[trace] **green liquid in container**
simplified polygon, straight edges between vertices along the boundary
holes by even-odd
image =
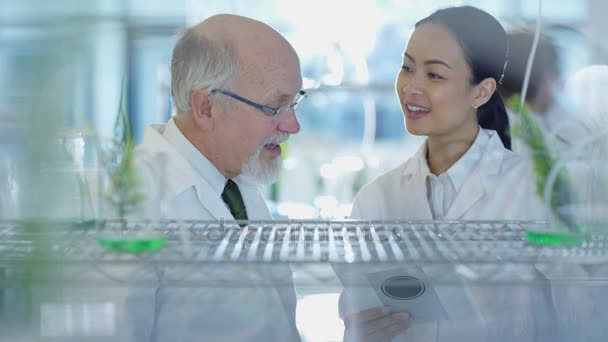
[[[162,236],[157,236],[153,237],[103,237],[97,238],[97,242],[105,249],[117,252],[135,253],[154,252],[163,248],[166,243],[166,238]]]
[[[584,235],[569,233],[561,233],[539,232],[535,232],[529,231],[526,233],[528,242],[534,245],[555,246],[566,246],[577,245],[582,243],[587,240]]]

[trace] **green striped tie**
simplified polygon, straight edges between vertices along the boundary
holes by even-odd
[[[223,200],[227,205],[231,213],[236,220],[248,220],[246,208],[242,197],[239,189],[236,183],[229,178],[221,195]],[[242,228],[245,224],[241,224]]]

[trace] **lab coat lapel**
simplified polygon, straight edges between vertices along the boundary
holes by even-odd
[[[221,198],[221,196],[216,196],[211,186],[203,179],[199,179],[194,185],[196,192],[197,197],[202,206],[204,206],[212,215],[214,219],[225,219],[232,220],[234,219],[228,208]]]
[[[242,194],[245,201],[248,217],[251,220],[263,220],[272,219],[272,216],[266,203],[259,190],[257,185],[252,183],[248,181],[242,181],[241,179],[237,179],[237,184],[238,184]]]
[[[471,173],[466,179],[455,200],[446,215],[446,219],[455,220],[462,219],[469,210],[484,197],[487,192],[486,186],[489,177],[495,176],[499,172],[504,155],[504,148],[497,133],[493,133],[484,151],[480,160]]]
[[[403,213],[407,213],[404,218],[418,220],[432,220],[432,215],[429,204],[426,183],[426,177],[428,173],[428,166],[426,158],[426,141],[420,148],[416,154],[413,162],[408,164],[403,173],[404,179],[403,189],[410,194],[399,196],[399,200],[402,201],[401,206]]]

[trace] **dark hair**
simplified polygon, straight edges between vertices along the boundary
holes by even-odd
[[[513,95],[522,92],[524,78],[528,60],[534,39],[534,33],[527,31],[519,31],[508,34],[510,56],[508,65],[505,71],[505,76],[502,84],[499,89],[501,94],[507,99]],[[559,72],[559,66],[558,53],[554,44],[547,37],[541,37],[537,46],[531,72],[527,93],[527,98],[531,100],[535,98],[544,79],[548,74]]]
[[[416,23],[416,27],[426,23],[431,23],[440,25],[452,33],[461,46],[467,62],[472,71],[471,83],[475,85],[489,77],[494,78],[497,84],[501,82],[508,53],[508,44],[506,34],[500,23],[492,16],[486,12],[470,6],[443,8]],[[511,149],[511,140],[509,134],[509,121],[503,101],[496,90],[489,101],[477,110],[478,123],[482,128],[494,130],[498,133],[503,144],[507,149]]]

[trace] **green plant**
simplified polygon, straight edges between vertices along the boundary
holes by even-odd
[[[121,94],[118,112],[114,127],[114,136],[112,140],[110,149],[108,155],[103,155],[104,165],[111,176],[105,197],[106,201],[115,211],[119,219],[124,222],[129,214],[136,210],[139,205],[145,200],[145,196],[141,191],[141,185],[138,173],[135,167],[135,146],[128,115],[125,104],[124,83],[121,89]]]
[[[544,132],[539,123],[533,116],[528,106],[522,104],[520,95],[515,95],[508,100],[509,107],[515,112],[519,114],[519,121],[515,122],[511,129],[511,136],[522,140],[526,145],[530,152],[535,175],[536,192],[543,201],[544,199],[544,193],[547,182],[547,177],[556,163],[556,159],[552,155],[547,145]],[[559,213],[556,209],[563,205],[568,203],[572,196],[571,186],[566,173],[562,170],[558,175],[554,185],[552,194],[549,205],[551,212],[569,226],[573,230],[574,226],[569,218]]]

